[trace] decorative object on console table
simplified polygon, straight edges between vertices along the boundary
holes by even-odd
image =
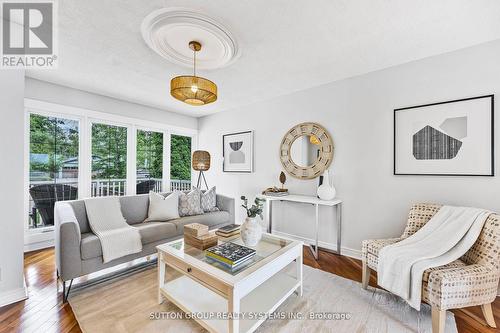
[[[289,194],[287,189],[283,188],[286,181],[286,176],[284,172],[283,171],[280,173],[279,180],[282,185],[281,188],[275,187],[277,186],[267,188],[261,193],[262,195],[279,196],[285,196]]]
[[[318,177],[318,187],[322,185],[323,183],[323,175],[322,175]],[[317,197],[319,198],[318,194]]]
[[[209,170],[211,157],[209,152],[205,151],[198,150],[193,153],[192,162],[192,168],[197,171],[199,171],[199,173],[196,187],[200,189],[201,182],[201,178],[203,178],[207,191],[209,188],[206,179],[203,172]]]
[[[254,199],[254,204],[248,209],[248,200],[245,196],[241,196],[241,200],[243,201],[242,207],[247,211],[247,217],[244,222],[241,226],[241,237],[246,246],[256,246],[262,237],[262,228],[256,220],[257,214],[263,220],[263,203],[265,200],[258,198]]]
[[[333,182],[334,181],[330,180],[329,174],[330,174],[329,170],[326,170],[323,175],[323,180],[322,184],[318,187],[317,192],[318,197],[322,200],[332,200],[335,198],[336,194],[336,190],[333,186]]]
[[[494,100],[494,95],[476,97],[430,104],[394,109],[394,175],[433,175],[456,176],[494,176],[493,124]]]
[[[268,188],[263,191],[262,192],[263,195],[278,196],[285,196],[289,194],[288,191],[288,189],[280,189],[276,187],[272,187]]]
[[[283,171],[280,173],[279,180],[282,185],[282,189],[284,189],[284,185],[286,181],[286,176],[284,172]]]
[[[242,132],[223,135],[223,172],[236,172],[249,173],[253,172],[253,131],[245,131],[247,132]]]

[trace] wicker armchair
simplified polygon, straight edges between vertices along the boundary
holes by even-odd
[[[471,249],[461,258],[446,265],[426,270],[423,275],[422,296],[422,301],[432,306],[432,325],[433,333],[444,333],[445,314],[446,310],[480,305],[487,324],[492,327],[496,327],[491,306],[497,295],[498,286],[500,275],[499,261],[500,245],[500,215],[491,214],[487,220],[479,237]],[[389,239],[365,240],[362,244],[362,260],[363,266],[362,281],[363,289],[367,288],[370,275],[370,269],[376,270],[378,263],[378,254],[381,248],[407,238],[419,230],[424,224],[428,222],[441,207],[441,205],[429,204],[415,204],[410,211],[407,225],[401,237]]]

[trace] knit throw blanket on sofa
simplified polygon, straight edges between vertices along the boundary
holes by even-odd
[[[141,252],[142,248],[141,237],[139,231],[135,228],[127,224],[121,212],[120,200],[116,197],[103,198],[85,199],[85,203],[87,215],[90,227],[93,232],[99,239],[101,244],[103,255],[103,262],[106,263],[112,260],[131,254]]]
[[[444,265],[458,259],[470,249],[477,239],[490,212],[480,209],[464,207],[443,206],[420,230],[411,236],[397,243],[382,248],[379,254],[377,273],[379,285],[389,291],[403,298],[415,309],[420,310],[422,281],[423,273],[427,269]]]

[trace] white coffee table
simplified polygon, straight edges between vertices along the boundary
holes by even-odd
[[[159,290],[158,295],[160,304],[166,298],[185,312],[192,315],[193,319],[206,329],[212,332],[254,332],[266,319],[265,314],[270,314],[294,292],[302,296],[302,242],[288,239],[268,234],[264,234],[262,239],[255,248],[257,254],[248,265],[236,272],[232,272],[206,259],[204,252],[185,244],[182,239],[158,246],[158,270]],[[172,269],[178,272],[171,280],[167,280],[166,269]],[[237,236],[228,241],[243,245],[241,238]]]

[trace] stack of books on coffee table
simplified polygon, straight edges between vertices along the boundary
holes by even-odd
[[[235,243],[227,242],[210,248],[205,251],[206,257],[213,261],[221,264],[225,267],[234,270],[246,264],[255,256],[256,252],[255,250]]]
[[[240,225],[235,224],[231,224],[220,228],[216,231],[216,234],[221,237],[226,238],[231,237],[240,233]]]

